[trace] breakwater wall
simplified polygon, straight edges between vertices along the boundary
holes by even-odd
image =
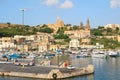
[[[70,72],[66,72],[62,73],[59,69],[53,69],[48,73],[43,74],[39,73],[34,73],[20,72],[14,72],[10,71],[4,72],[6,71],[0,71],[0,76],[9,76],[24,77],[34,78],[49,79],[56,79],[54,78],[59,79],[68,78],[78,76],[82,76],[94,73],[94,66],[92,65],[88,65],[87,67],[83,68],[77,68],[73,70]]]

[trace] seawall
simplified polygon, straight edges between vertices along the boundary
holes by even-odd
[[[68,78],[78,76],[82,76],[94,73],[94,65],[88,65],[87,67],[83,68],[77,68],[68,72],[63,72],[58,69],[50,69],[52,70],[48,73],[36,73],[22,72],[19,71],[15,72],[11,71],[13,70],[9,71],[4,71],[0,70],[0,76],[10,76],[23,77],[36,78],[47,79],[51,79],[58,78],[56,79]]]

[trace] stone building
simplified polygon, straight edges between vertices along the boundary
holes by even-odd
[[[87,21],[85,28],[86,26],[85,30],[86,29],[90,30],[90,22],[88,18]]]
[[[79,47],[79,43],[78,39],[75,38],[71,40],[69,46],[69,48],[78,48]]]
[[[120,36],[117,36],[117,39],[119,43],[120,41]]]
[[[90,37],[90,30],[74,30],[70,31],[65,31],[65,34],[69,35],[70,38],[75,37],[79,39],[82,38]]]
[[[0,50],[3,51],[14,50],[16,46],[16,44],[14,44],[14,42],[12,38],[10,37],[2,37],[0,40]]]
[[[78,30],[73,30],[65,31],[64,34],[66,34],[70,36],[70,38],[74,37],[79,39],[84,38],[89,38],[90,36],[90,22],[88,18],[86,25],[87,26],[83,26],[83,23],[81,21],[80,25],[80,29]]]
[[[108,24],[104,26],[104,28],[108,28],[115,29],[116,27],[120,28],[120,24]]]
[[[26,51],[31,51],[36,50],[40,52],[46,51],[50,48],[48,47],[49,43],[49,34],[45,33],[37,33],[36,35],[24,36],[18,35],[14,36],[14,40],[17,45],[16,50],[24,51],[28,52]]]
[[[31,35],[31,36],[29,36],[29,38],[28,38],[29,40],[28,41],[33,41],[31,43],[30,49],[39,51],[39,52],[47,51],[49,49],[49,35],[45,33],[37,33],[37,35]],[[31,39],[34,39],[34,40]],[[33,38],[33,37],[35,37]],[[31,36],[32,36],[32,37]],[[31,38],[30,38],[31,37]]]
[[[50,45],[49,50],[57,51],[56,50],[58,49],[58,45]]]
[[[81,43],[86,45],[90,43],[90,39],[88,38],[83,39],[85,38],[81,39]]]
[[[48,24],[48,28],[49,27],[54,29],[54,33],[58,32],[57,31],[60,27],[64,27],[64,22],[59,18],[61,17],[57,17],[57,20],[55,24]]]

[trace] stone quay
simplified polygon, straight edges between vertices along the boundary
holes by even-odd
[[[0,64],[0,76],[8,76],[23,77],[33,78],[48,79],[54,79],[52,80],[67,78],[78,76],[84,76],[89,74],[93,74],[94,72],[94,65],[88,65],[87,67],[79,68],[72,69],[62,68],[51,67],[35,66],[23,66],[25,67],[21,66],[16,66],[12,64]]]

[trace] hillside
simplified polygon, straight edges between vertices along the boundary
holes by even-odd
[[[36,32],[40,32],[51,33],[53,32],[53,29],[50,28],[45,25],[44,25],[40,27],[35,27],[26,25],[22,26],[24,25],[14,24],[7,23],[5,24],[0,24],[0,37],[10,37],[16,35],[29,35],[36,34]]]
[[[108,28],[100,27],[100,26],[96,29],[92,29],[91,32],[91,43],[89,44],[95,45],[97,43],[104,45],[105,49],[116,49],[120,48],[120,41],[119,43],[118,38],[120,34],[120,30],[117,26],[115,29],[109,28]]]

